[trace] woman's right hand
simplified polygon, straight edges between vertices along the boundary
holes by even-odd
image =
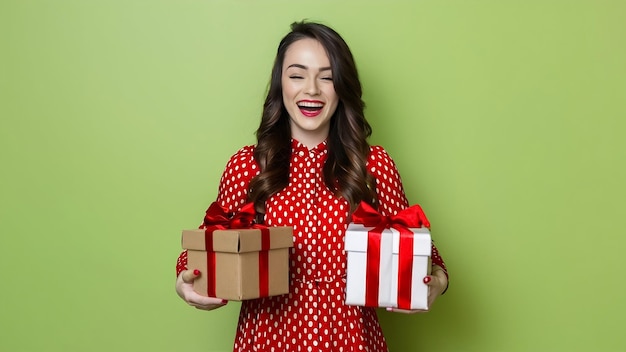
[[[207,310],[211,310],[222,307],[228,303],[228,301],[222,299],[203,296],[197,293],[193,289],[193,281],[200,276],[200,272],[197,270],[184,270],[178,276],[176,282],[176,292],[184,301],[198,309]]]

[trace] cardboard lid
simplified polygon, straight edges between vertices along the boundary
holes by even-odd
[[[261,230],[257,229],[228,229],[226,230],[215,230],[213,233],[213,251],[218,252],[242,253],[247,252],[260,251],[262,248]],[[270,231],[270,249],[286,248],[293,247],[293,231],[292,227],[269,227]],[[205,229],[194,229],[192,230],[183,230],[182,235],[182,247],[185,249],[200,250],[206,250],[205,239]]]

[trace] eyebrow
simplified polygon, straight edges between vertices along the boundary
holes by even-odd
[[[307,66],[299,64],[292,64],[287,67],[288,68],[289,68],[293,67],[302,69],[307,70],[308,68]],[[318,70],[321,72],[322,71],[331,70],[331,67],[322,67]]]

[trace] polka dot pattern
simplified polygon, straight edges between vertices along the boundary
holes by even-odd
[[[350,207],[345,200],[334,196],[323,182],[322,168],[327,157],[327,150],[324,142],[311,150],[294,140],[291,160],[290,181],[287,187],[270,198],[266,203],[265,223],[270,226],[294,226],[294,247],[290,253],[291,269],[290,294],[243,301],[241,308],[233,351],[388,351],[374,308],[344,305],[345,293],[346,257],[343,247],[343,239]],[[247,146],[238,151],[229,161],[220,183],[218,202],[230,211],[236,211],[247,202],[247,189],[249,181],[260,172],[253,158],[254,146]],[[379,211],[384,215],[394,214],[408,206],[400,178],[394,163],[382,147],[372,147],[368,163],[369,170],[377,180],[377,189],[380,205]],[[186,268],[186,253],[182,252],[177,265],[177,273]],[[432,261],[445,268],[438,254]]]

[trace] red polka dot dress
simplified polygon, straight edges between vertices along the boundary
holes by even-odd
[[[265,223],[269,226],[292,226],[294,230],[294,247],[290,255],[291,267],[290,294],[243,301],[234,344],[234,351],[388,351],[374,308],[344,305],[345,295],[346,256],[343,249],[344,233],[346,229],[349,206],[345,200],[337,198],[324,184],[322,170],[327,154],[326,142],[311,149],[294,140],[292,146],[290,181],[286,188],[272,196],[266,203]],[[254,146],[247,146],[238,151],[229,161],[220,183],[218,203],[234,213],[246,203],[249,181],[260,172],[253,158]],[[373,146],[368,161],[368,170],[376,178],[380,212],[384,215],[394,214],[409,206],[395,164],[382,147]],[[433,245],[433,263],[446,268]],[[177,271],[186,270],[186,252],[179,259]]]

